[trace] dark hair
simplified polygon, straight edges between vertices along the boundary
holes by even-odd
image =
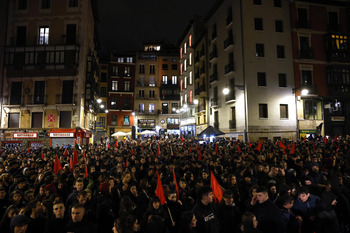
[[[256,216],[252,213],[250,212],[246,212],[242,214],[242,221],[243,233],[251,233],[255,232],[253,224],[253,218]]]
[[[185,211],[181,214],[180,219],[179,228],[179,232],[184,233],[191,233],[190,224],[193,218],[194,214],[192,211]]]
[[[208,185],[204,185],[206,186],[199,187],[197,190],[197,194],[198,200],[201,200],[203,197],[205,195],[211,192],[212,192],[212,188]]]
[[[304,186],[303,186],[299,188],[298,191],[298,195],[302,194],[303,193],[308,194],[309,192],[309,191],[308,187]]]
[[[264,193],[268,193],[269,192],[268,188],[264,186],[261,186],[257,189],[257,193],[261,193],[260,192]]]
[[[72,205],[71,209],[74,209],[72,208],[77,209],[81,208],[85,209],[84,205],[83,205],[79,203],[76,203]]]

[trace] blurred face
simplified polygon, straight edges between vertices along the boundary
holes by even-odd
[[[24,225],[15,226],[14,229],[14,233],[25,233],[27,229],[28,225],[26,224],[22,224]]]
[[[87,200],[87,196],[81,195],[80,194],[77,198],[78,202],[83,205],[85,205],[85,204]]]
[[[6,194],[6,192],[4,191],[0,191],[0,200],[5,198]]]
[[[180,188],[185,189],[186,187],[186,183],[182,181],[180,181],[179,184]]]
[[[85,209],[83,208],[72,208],[71,214],[72,216],[72,221],[75,222],[81,222],[85,213]]]
[[[308,199],[310,195],[308,192],[308,194],[304,193],[300,193],[302,194],[299,194],[299,198],[301,201],[305,203]]]
[[[256,229],[258,225],[258,222],[255,216],[253,218],[253,228]]]
[[[137,187],[136,186],[132,186],[130,189],[130,192],[134,195],[136,196],[137,194]]]
[[[78,190],[76,191],[79,191],[83,190],[84,185],[83,182],[75,182],[77,183],[73,186]]]
[[[177,198],[177,197],[176,193],[171,193],[173,194],[168,195],[168,199],[173,202],[176,202]]]
[[[53,212],[56,218],[62,218],[64,217],[65,207],[63,203],[58,203],[60,204],[55,204],[53,207]]]
[[[137,219],[136,220],[133,225],[133,231],[135,232],[139,231],[140,227],[140,226]]]
[[[195,228],[196,226],[197,219],[196,218],[194,214],[190,223],[190,228]]]
[[[231,184],[234,185],[237,183],[237,179],[236,176],[232,176],[231,179]]]
[[[293,207],[294,201],[291,201],[291,202],[284,204],[283,207],[289,210],[290,209]]]
[[[258,192],[257,195],[257,200],[259,203],[263,203],[268,200],[268,193],[264,192]]]
[[[208,175],[205,171],[204,173],[203,171],[202,176],[203,179],[207,179],[208,177]]]
[[[223,198],[226,205],[231,206],[233,203],[233,196],[231,195],[229,196],[224,196]]]
[[[213,193],[211,192],[203,196],[204,201],[206,201],[208,203],[212,203],[213,201]]]
[[[18,202],[21,201],[22,197],[20,194],[14,194],[13,196],[13,200],[14,202]]]
[[[159,209],[160,205],[160,202],[158,201],[154,202],[153,201],[152,205],[154,209]]]
[[[8,212],[8,217],[11,218],[12,218],[17,215],[15,210],[13,209]]]

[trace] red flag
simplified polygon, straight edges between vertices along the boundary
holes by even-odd
[[[334,138],[335,143],[336,142],[338,141],[337,136],[334,137]]]
[[[306,140],[306,136],[303,140],[304,143]]]
[[[118,144],[117,139],[114,145],[114,147],[118,147]]]
[[[198,161],[200,161],[202,156],[201,154],[201,150],[199,148],[199,152]]]
[[[172,157],[173,155],[173,153],[172,146],[170,146],[171,154]]]
[[[157,178],[156,197],[157,195],[160,200],[161,205],[164,205],[162,204],[166,203],[166,201],[163,188],[160,178],[158,171],[158,169],[156,172],[158,180]]]
[[[142,145],[142,152],[144,149],[144,145]]]
[[[175,184],[175,188],[177,195],[178,199],[180,197],[179,194],[179,188],[177,183],[176,176],[173,168],[173,175]]]
[[[69,168],[70,172],[74,171],[73,170],[73,165],[72,158],[70,155]]]
[[[252,143],[249,143],[249,146],[252,147]]]
[[[287,149],[290,150],[290,147],[288,142],[287,145]]]
[[[187,147],[185,142],[184,145],[185,149]]]
[[[241,149],[239,145],[237,145],[238,153],[241,154],[242,153]]]
[[[217,143],[215,143],[215,152],[217,156],[218,154],[218,150]]]
[[[110,144],[108,144],[107,148],[110,149]]]
[[[137,140],[137,146],[136,144],[137,148],[139,146],[139,142]]]
[[[323,143],[326,144],[327,144],[328,141],[326,135],[323,140]]]
[[[74,138],[74,143],[77,144],[79,144],[77,140],[75,139]]]
[[[158,143],[158,145],[157,151],[156,155],[160,155],[160,148]]]
[[[284,149],[287,147],[282,143],[284,142],[280,141],[279,146],[280,147]]]
[[[30,144],[27,150],[27,153],[31,153],[31,151]]]
[[[197,143],[197,149],[199,149],[199,143]]]
[[[255,148],[259,151],[261,151],[262,144],[260,140],[259,143],[257,147]]]
[[[315,145],[317,144],[313,143],[313,151],[315,151]]]
[[[62,168],[61,164],[56,154],[55,158],[54,167],[54,171],[53,169],[54,174],[57,174]]]
[[[336,151],[339,151],[340,149],[340,145],[339,143]]]
[[[183,136],[181,139],[182,144],[184,140],[183,141]]]
[[[214,202],[216,203],[221,201],[223,197],[223,193],[222,189],[219,184],[214,175],[212,171],[211,172],[211,186],[214,198]]]
[[[190,154],[192,151],[192,144],[190,147]]]
[[[41,150],[41,157],[44,161],[44,157],[43,150]],[[57,156],[57,155],[56,154],[56,156]]]
[[[74,165],[79,163],[77,152],[77,150],[75,147],[74,150],[72,162],[73,167]]]
[[[290,153],[291,154],[293,155],[295,151],[295,142],[293,141],[292,147]]]
[[[126,167],[128,167],[128,157],[126,160]]]
[[[88,172],[86,160],[85,153],[85,151],[83,151],[84,163],[85,177],[86,179],[88,176]]]
[[[134,152],[132,148],[131,147],[131,151],[130,154],[133,155],[134,155]]]
[[[64,155],[65,156],[67,157],[68,155],[68,150],[69,149],[65,148]]]

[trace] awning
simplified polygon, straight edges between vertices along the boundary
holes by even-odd
[[[76,129],[51,129],[49,132],[49,136],[52,137],[75,137]]]

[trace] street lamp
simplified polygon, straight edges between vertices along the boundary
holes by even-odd
[[[99,104],[103,101],[100,99],[101,98],[97,99],[97,103],[99,103]]]
[[[302,89],[301,91],[301,95],[305,95],[304,96],[308,94],[309,92],[309,90],[307,89]]]
[[[101,110],[102,109],[105,107],[102,103],[100,106]]]
[[[108,113],[110,111],[107,109],[106,108],[105,113]]]
[[[225,95],[229,94],[230,91],[229,88],[225,87],[223,90],[223,94]]]
[[[195,105],[198,105],[199,102],[198,99],[195,99],[194,102]]]

